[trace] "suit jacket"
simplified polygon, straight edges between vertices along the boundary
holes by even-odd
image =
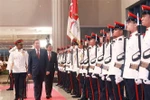
[[[33,50],[29,52],[29,56],[28,69],[28,73],[32,75],[32,77],[36,77],[38,74],[39,76],[39,74],[44,76],[46,72],[46,68],[48,65],[48,58],[47,51],[43,49],[40,49],[40,60],[38,57],[36,53],[36,51],[34,48]]]
[[[52,51],[51,53],[51,57],[50,62],[48,59],[48,64],[47,71],[58,71],[58,66],[57,53]]]

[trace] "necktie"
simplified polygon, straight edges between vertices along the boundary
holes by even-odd
[[[48,55],[49,62],[51,58],[50,52]]]
[[[40,53],[38,49],[37,52],[37,56],[40,60]]]

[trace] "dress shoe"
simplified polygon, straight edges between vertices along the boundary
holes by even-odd
[[[46,99],[50,99],[50,95],[49,97],[47,94]]]
[[[74,95],[76,96],[72,96],[72,98],[80,98],[82,96],[78,95]]]
[[[12,88],[8,88],[7,91],[9,91],[14,90]]]
[[[47,95],[46,98],[49,99],[53,97],[51,95]]]
[[[77,100],[88,100],[88,99],[83,97],[79,99]]]
[[[27,99],[27,96],[24,96],[24,99]]]
[[[18,98],[13,99],[16,100],[18,100]]]

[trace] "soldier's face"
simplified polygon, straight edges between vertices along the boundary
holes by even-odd
[[[34,47],[37,49],[41,48],[40,47],[40,41],[38,40],[34,42]]]
[[[118,29],[115,29],[113,33],[114,38],[115,37],[119,37],[118,36],[122,35],[122,30]]]
[[[22,43],[18,43],[17,46],[18,49],[22,49],[23,48],[23,44]]]
[[[94,46],[96,42],[95,39],[91,39],[90,41],[90,45]]]
[[[129,21],[128,23],[127,21],[126,27],[127,31],[134,32],[136,30],[137,24],[135,22],[131,21]]]
[[[144,14],[146,15],[142,15],[142,20],[141,18],[142,22],[142,25],[148,27],[150,27],[150,15],[148,14]]]
[[[100,43],[103,43],[103,37],[98,38],[100,39]]]

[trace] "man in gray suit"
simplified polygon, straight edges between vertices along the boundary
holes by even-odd
[[[34,42],[34,48],[36,49],[31,50],[29,53],[29,59],[28,72],[28,76],[31,77],[32,77],[34,84],[34,94],[35,100],[41,100],[42,88],[42,83],[43,83],[46,72],[46,69],[48,65],[48,58],[47,51],[45,49],[41,49],[40,46],[40,42],[37,38]]]

